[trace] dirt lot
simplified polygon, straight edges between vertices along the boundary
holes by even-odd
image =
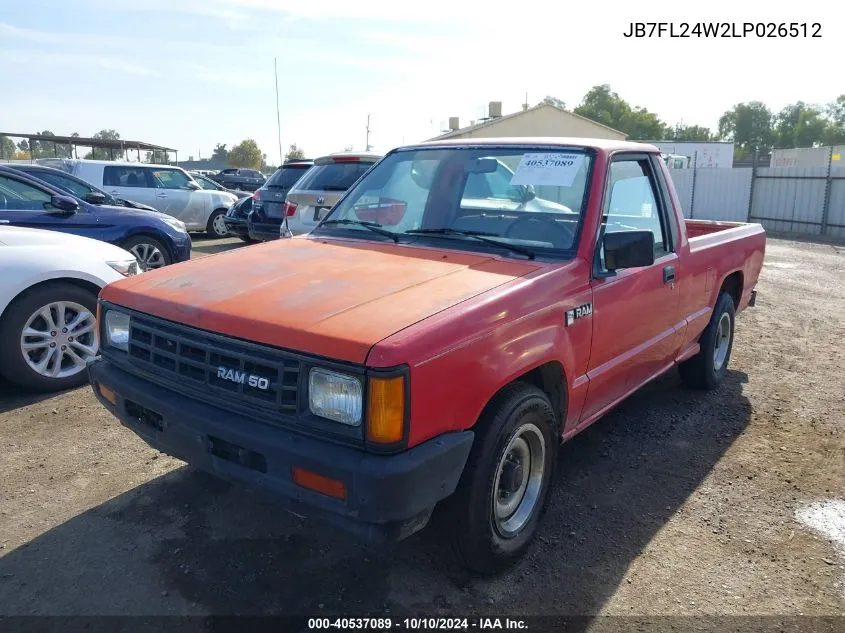
[[[188,469],[182,463],[151,450],[98,406],[88,387],[45,398],[22,397],[6,384],[0,387],[0,614],[359,614],[363,612],[426,613],[673,615],[716,614],[845,615],[845,551],[795,518],[809,507],[828,514],[815,519],[823,529],[845,533],[845,512],[837,520],[845,494],[845,248],[770,239],[757,307],[740,316],[730,375],[718,391],[706,395],[683,390],[674,372],[646,389],[562,449],[557,484],[538,544],[513,572],[493,580],[471,579],[441,567],[423,535],[384,549],[365,548],[352,539],[275,509],[271,502]],[[198,256],[236,245],[197,241]]]

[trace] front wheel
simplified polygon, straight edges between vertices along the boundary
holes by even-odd
[[[733,300],[729,293],[722,292],[718,297],[710,321],[699,339],[700,351],[693,357],[679,364],[678,368],[682,380],[687,386],[697,389],[713,389],[721,382],[726,374],[732,349],[735,325],[735,308]]]
[[[535,537],[547,501],[559,443],[556,432],[555,413],[547,396],[537,388],[523,383],[514,383],[501,391],[488,406],[477,425],[477,436],[456,492],[438,507],[435,519],[450,551],[460,565],[481,574],[494,574],[508,567],[520,558]]]
[[[121,246],[125,249],[131,252],[136,258],[142,270],[146,271],[160,268],[172,264],[173,262],[168,250],[159,240],[144,235],[132,237]]]
[[[96,318],[97,294],[69,282],[51,282],[26,292],[8,307],[0,323],[0,373],[9,381],[29,389],[45,392],[62,390],[81,385],[87,381],[86,362],[98,353]]]
[[[226,213],[226,209],[216,209],[208,219],[206,232],[210,238],[219,239],[230,236],[228,230],[225,224],[224,218]]]

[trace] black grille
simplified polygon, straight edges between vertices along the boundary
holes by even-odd
[[[192,392],[204,393],[260,406],[268,410],[291,414],[298,412],[298,388],[301,362],[284,352],[269,348],[261,350],[237,340],[208,334],[202,331],[152,318],[132,315],[128,353],[135,363],[166,383],[177,381],[180,387],[191,387]]]

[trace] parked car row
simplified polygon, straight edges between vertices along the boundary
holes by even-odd
[[[39,163],[58,168],[101,188],[112,195],[135,200],[182,221],[188,230],[206,232],[212,237],[225,237],[227,233],[222,219],[229,207],[237,200],[237,196],[227,191],[204,189],[187,171],[175,166],[124,162],[69,159],[40,159]]]
[[[314,160],[302,159],[291,161],[283,165],[255,191],[249,204],[242,200],[228,212],[226,221],[230,234],[235,235],[248,242],[267,241],[281,237],[307,233],[317,225],[350,187],[356,182],[382,157],[378,154],[349,152],[341,152],[320,157]]]
[[[135,255],[142,269],[152,269],[190,259],[192,242],[183,222],[169,215],[146,208],[120,205],[113,197],[80,179],[60,171],[39,165],[15,166],[0,166],[0,224],[28,228],[46,229],[90,238],[119,246]]]

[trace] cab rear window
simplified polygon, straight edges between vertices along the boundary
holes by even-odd
[[[352,186],[359,178],[365,174],[374,163],[370,162],[342,162],[340,163],[330,163],[322,165],[315,165],[297,184],[297,190],[324,191],[344,191]]]

